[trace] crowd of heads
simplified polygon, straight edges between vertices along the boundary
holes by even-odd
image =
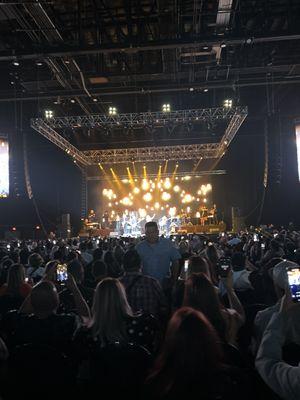
[[[6,362],[17,345],[24,344],[16,334],[13,339],[7,336],[7,317],[17,312],[21,328],[27,330],[30,316],[44,321],[56,317],[76,316],[77,322],[64,339],[71,348],[63,349],[77,366],[76,377],[81,362],[86,361],[71,352],[85,353],[85,359],[90,357],[88,349],[96,343],[100,350],[110,345],[140,345],[151,354],[152,360],[144,374],[139,394],[149,391],[151,398],[172,398],[190,385],[196,388],[200,381],[205,399],[212,399],[220,394],[225,398],[235,375],[231,367],[239,368],[241,377],[246,370],[255,371],[255,358],[265,329],[271,317],[267,312],[277,306],[288,290],[287,268],[299,266],[300,256],[300,232],[289,229],[278,230],[273,227],[252,228],[237,234],[223,233],[211,235],[181,234],[172,235],[169,239],[181,255],[177,280],[172,287],[159,285],[155,279],[143,276],[143,262],[135,246],[145,239],[151,248],[160,240],[157,225],[151,222],[146,225],[145,238],[83,238],[35,240],[3,240],[0,244],[0,345],[1,364]],[[147,317],[147,295],[152,301],[156,295],[160,310]],[[300,332],[289,316],[290,339],[300,345]],[[58,271],[61,266],[66,267],[66,279],[58,280]],[[228,274],[224,275],[219,271],[226,259],[229,264]],[[213,390],[209,387],[217,375],[220,383]],[[80,350],[70,350],[74,344],[79,345]],[[224,389],[229,375],[231,384]],[[133,292],[132,285],[140,286]],[[42,344],[49,344],[46,338]],[[263,315],[264,323],[259,322]]]

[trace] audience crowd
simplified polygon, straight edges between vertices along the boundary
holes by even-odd
[[[276,229],[272,226],[255,228],[236,234],[223,233],[214,235],[174,235],[169,238],[160,237],[156,223],[146,223],[144,238],[81,238],[38,240],[8,240],[0,242],[0,399],[13,399],[20,395],[26,398],[57,398],[62,395],[77,398],[107,395],[113,398],[128,396],[132,399],[157,399],[170,400],[179,398],[212,400],[259,399],[273,399],[300,400],[300,305],[292,298],[288,278],[288,269],[300,267],[300,234],[291,227]]]

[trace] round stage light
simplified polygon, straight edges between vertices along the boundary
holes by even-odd
[[[166,189],[170,189],[172,185],[169,178],[166,178],[165,182],[164,183],[164,188]]]
[[[155,202],[154,207],[157,211],[160,207],[160,204],[157,202]]]
[[[141,186],[142,190],[146,191],[149,189],[149,185],[150,186],[148,181],[146,180],[148,179],[143,179],[142,184]]]
[[[179,192],[180,191],[180,187],[177,185],[176,184],[173,188],[174,192]]]
[[[150,192],[146,193],[143,197],[144,201],[149,202],[152,200],[152,196]]]
[[[161,197],[163,201],[168,201],[171,197],[171,195],[167,192],[163,192]]]
[[[121,201],[122,204],[127,206],[128,205],[132,205],[132,202],[129,197],[124,197]]]
[[[138,194],[140,191],[141,190],[137,187],[136,186],[133,190],[134,194]]]
[[[186,203],[190,203],[193,199],[193,198],[190,194],[186,194],[183,199],[184,202]]]
[[[207,201],[206,197],[205,199],[204,197],[203,202],[206,203]]]

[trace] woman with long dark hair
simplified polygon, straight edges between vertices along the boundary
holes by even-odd
[[[168,400],[180,398],[189,399],[196,398],[208,400],[217,399],[238,399],[241,394],[239,383],[240,379],[236,371],[223,364],[222,348],[219,342],[218,336],[215,330],[204,314],[190,307],[183,307],[175,312],[168,325],[164,343],[155,363],[146,380],[146,397],[153,399],[161,399]],[[247,398],[244,393],[242,398]]]
[[[224,281],[227,290],[230,308],[225,308],[221,303],[218,297],[217,291],[205,274],[200,273],[198,274],[193,274],[186,280],[183,305],[195,308],[195,309],[200,311],[205,315],[216,330],[221,340],[224,342],[232,344],[236,344],[236,337],[238,330],[243,324],[245,320],[244,310],[233,290],[232,278],[231,273]]]

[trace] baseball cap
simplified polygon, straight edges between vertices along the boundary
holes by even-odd
[[[295,262],[285,260],[280,262],[273,268],[272,277],[273,275],[273,280],[276,285],[282,289],[286,288],[288,284],[288,277],[286,269],[292,267],[296,267],[294,268],[300,267]]]

